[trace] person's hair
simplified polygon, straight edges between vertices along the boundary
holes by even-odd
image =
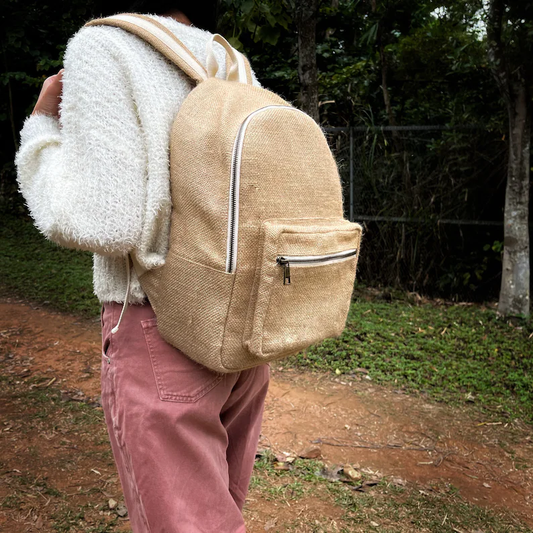
[[[102,15],[105,16],[121,12],[128,12],[144,14],[163,15],[173,11],[180,11],[186,15],[194,26],[210,31],[214,33],[217,29],[219,0],[120,0],[113,2],[101,2],[103,8]]]

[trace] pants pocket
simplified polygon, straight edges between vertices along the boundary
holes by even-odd
[[[224,375],[213,371],[193,361],[180,351],[165,341],[157,331],[157,319],[149,319],[141,322],[157,387],[159,398],[164,401],[191,403],[196,402],[214,388],[223,379]]]

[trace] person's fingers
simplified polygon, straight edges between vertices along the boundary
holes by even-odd
[[[51,80],[44,91],[52,97],[56,95],[56,97],[60,95],[62,91],[62,75],[57,74],[48,79]]]
[[[51,86],[54,86],[54,90],[57,91],[57,84],[61,84],[62,80],[62,75],[63,71],[60,71],[59,73],[49,77],[44,81],[39,95],[39,99],[46,93]],[[62,89],[61,85],[60,86]]]
[[[59,104],[62,92],[62,82],[63,68],[58,74],[48,77],[44,82],[36,105],[34,109],[34,113],[38,112],[53,115],[59,115]]]
[[[40,98],[47,88],[52,82],[55,75],[45,79],[41,88],[40,95],[39,93],[39,98]]]

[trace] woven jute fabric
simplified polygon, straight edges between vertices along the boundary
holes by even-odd
[[[342,333],[349,309],[361,239],[361,226],[344,220],[341,186],[336,164],[322,132],[313,120],[273,93],[253,85],[209,77],[193,75],[198,84],[183,103],[173,124],[170,143],[170,163],[172,208],[169,252],[163,267],[142,272],[134,260],[141,284],[157,316],[159,330],[164,339],[201,364],[220,372],[240,371],[297,352],[314,343]],[[230,234],[228,221],[231,217],[230,200],[236,198],[236,256],[234,261],[228,261]],[[159,49],[159,44],[133,25],[115,21],[116,25],[135,32]],[[163,46],[160,51],[182,68],[184,62]],[[236,174],[241,179],[232,197],[231,186]],[[240,61],[248,70],[247,61]]]
[[[236,371],[294,353],[327,337],[339,335],[345,326],[355,274],[357,255],[345,261],[314,267],[293,268],[291,285],[283,285],[283,269],[275,262],[279,255],[324,255],[360,247],[361,227],[343,220],[341,188],[336,165],[322,132],[310,118],[287,108],[289,104],[276,95],[257,87],[210,78],[193,90],[178,113],[171,136],[171,170],[173,206],[169,254],[164,267],[144,274],[140,279],[158,316],[158,326],[165,339],[202,364],[222,372]],[[278,106],[259,113],[251,120],[244,138],[240,171],[237,266],[235,272],[226,272],[230,183],[232,155],[236,137],[242,124],[251,113],[270,105]]]

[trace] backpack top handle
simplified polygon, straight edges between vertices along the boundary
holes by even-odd
[[[227,74],[226,79],[229,81],[235,81],[246,84],[253,84],[251,69],[250,65],[246,57],[231,46],[226,39],[219,34],[215,34],[207,43],[207,72],[209,77],[215,77],[219,67],[213,49],[213,43],[216,42],[223,46],[226,52],[227,66]]]
[[[86,26],[106,25],[121,28],[138,36],[150,44],[158,51],[175,64],[188,76],[198,83],[216,75],[219,67],[213,51],[213,43],[217,42],[224,47],[227,55],[227,80],[252,84],[251,68],[245,56],[237,51],[220,35],[213,35],[207,45],[207,70],[184,44],[166,27],[151,17],[132,13],[125,13],[104,18],[92,20]]]

